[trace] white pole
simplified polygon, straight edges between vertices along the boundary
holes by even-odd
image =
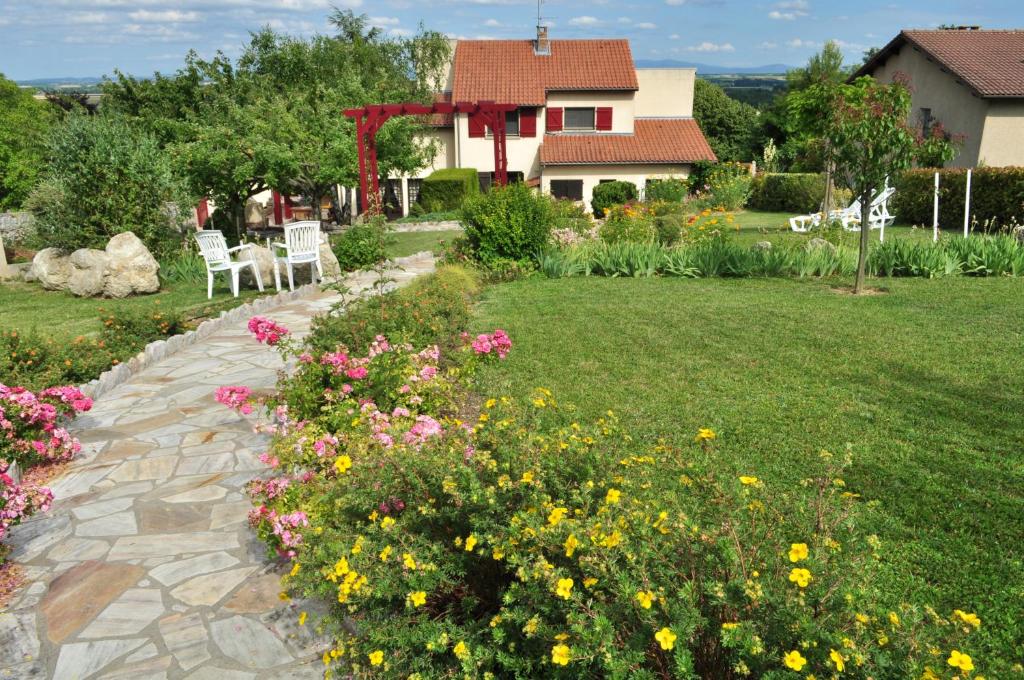
[[[936,171],[934,179],[933,217],[933,242],[938,242],[939,211],[939,173]]]
[[[966,178],[966,189],[963,232],[964,238],[968,238],[969,234],[969,221],[970,209],[971,187],[972,170],[968,168]]]

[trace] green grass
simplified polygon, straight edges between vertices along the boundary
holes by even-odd
[[[395,233],[390,235],[391,243],[387,249],[388,257],[402,257],[423,251],[439,252],[442,241],[450,241],[464,233],[459,230],[443,230],[441,231],[407,232]]]
[[[60,338],[69,338],[97,333],[101,326],[99,319],[101,308],[109,312],[153,309],[157,305],[166,312],[179,312],[189,319],[198,319],[215,315],[223,310],[237,306],[258,296],[256,289],[241,288],[239,299],[234,299],[222,275],[215,280],[214,298],[207,301],[206,282],[165,284],[159,293],[122,299],[78,298],[66,292],[46,291],[36,284],[18,283],[0,283],[0,329],[27,332],[36,329],[48,335]],[[266,284],[267,294],[274,293],[273,283]]]
[[[1021,661],[1024,656],[1024,396],[1024,280],[955,277],[938,280],[900,279],[871,281],[887,290],[882,296],[854,297],[832,291],[837,281],[621,279],[586,278],[553,281],[535,278],[488,288],[476,313],[474,329],[505,328],[515,343],[509,359],[480,375],[490,394],[527,395],[536,385],[551,388],[562,402],[576,404],[584,418],[615,409],[629,430],[647,442],[662,436],[687,441],[700,426],[716,429],[723,471],[758,475],[772,485],[796,485],[804,472],[804,462],[822,449],[841,453],[849,442],[856,460],[846,479],[849,489],[880,505],[867,513],[865,530],[882,536],[892,598],[932,604],[948,615],[954,607],[978,612],[984,623],[980,634],[986,660]]]
[[[736,224],[740,228],[729,232],[735,242],[746,245],[751,245],[755,242],[765,240],[770,241],[775,245],[798,245],[822,235],[817,229],[807,233],[797,233],[790,230],[789,219],[794,213],[780,213],[745,210],[734,213],[734,228]],[[913,228],[905,224],[895,224],[885,229],[887,240],[890,236],[920,240],[931,240],[932,234],[930,229]],[[858,232],[843,232],[843,241],[855,246],[859,237]],[[881,231],[873,230],[870,235],[872,242],[877,242]]]

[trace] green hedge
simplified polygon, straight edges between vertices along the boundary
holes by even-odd
[[[418,201],[426,212],[434,212],[454,210],[460,209],[467,198],[479,194],[479,180],[477,170],[472,168],[449,168],[435,171],[423,180]]]
[[[1009,226],[1014,220],[1019,224],[1024,220],[1024,167],[1005,167],[1001,168],[977,168],[972,171],[971,208],[972,223],[976,221],[978,230],[993,231]],[[918,169],[905,172],[895,184],[896,191],[889,209],[902,221],[920,225],[931,225],[933,218],[934,169]],[[940,169],[940,229],[954,231],[962,230],[964,210],[966,170],[958,168]]]
[[[825,178],[823,174],[811,173],[769,173],[759,175],[754,178],[751,189],[751,194],[747,207],[759,210],[775,212],[810,213],[819,211],[824,200]],[[850,202],[850,194],[848,190],[836,188],[833,206],[845,205]]]
[[[601,182],[593,188],[591,205],[595,217],[604,217],[608,209],[615,205],[621,205],[637,198],[637,188],[635,184],[627,181]]]

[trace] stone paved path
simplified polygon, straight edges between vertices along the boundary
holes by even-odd
[[[15,528],[12,558],[25,566],[29,583],[0,617],[0,678],[55,678],[243,680],[322,677],[321,646],[310,626],[297,625],[299,604],[279,601],[279,567],[267,560],[263,547],[245,522],[249,505],[243,486],[265,468],[256,457],[266,448],[266,436],[253,433],[253,424],[212,400],[217,386],[243,384],[255,389],[272,387],[282,363],[274,351],[255,342],[241,321],[148,368],[100,398],[90,412],[74,423],[84,451],[65,475],[50,486],[58,499],[52,511]],[[301,336],[308,331],[310,319],[337,301],[337,293],[318,293],[266,313]],[[403,269],[389,273],[398,286],[434,268],[432,256],[421,254],[400,260]],[[346,279],[353,292],[369,290],[375,274],[360,274]]]

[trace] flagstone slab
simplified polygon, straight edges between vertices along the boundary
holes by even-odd
[[[121,497],[78,506],[71,509],[72,514],[76,519],[81,521],[104,517],[110,514],[126,510],[133,505],[134,499],[130,497]]]
[[[257,567],[250,566],[199,576],[186,581],[170,592],[172,596],[188,605],[195,606],[211,606],[216,604],[239,585],[246,577],[256,571]]]
[[[149,575],[166,586],[172,586],[188,578],[232,567],[238,564],[240,560],[225,552],[214,552],[178,561],[163,564],[150,570]]]
[[[211,508],[210,517],[209,530],[215,530],[246,522],[248,517],[248,512],[252,507],[251,501],[246,500],[240,500],[216,505]]]
[[[186,677],[185,680],[252,680],[257,677],[255,673],[221,668],[213,666],[205,666]]]
[[[205,486],[200,488],[166,497],[163,500],[168,503],[201,503],[221,499],[226,495],[227,491],[224,487],[213,485],[215,486]]]
[[[113,488],[103,494],[101,498],[105,500],[131,496],[137,496],[144,494],[153,489],[154,483],[151,481],[142,481],[140,482],[116,484]]]
[[[46,620],[46,632],[50,642],[59,643],[88,623],[110,603],[138,582],[146,570],[136,565],[112,564],[95,561],[87,561],[66,571],[51,582],[48,591],[41,602],[40,609]]]
[[[235,533],[215,532],[190,532],[126,537],[118,538],[107,558],[111,560],[125,560],[154,557],[184,555],[191,553],[207,552],[223,550],[232,550],[239,547],[238,537]]]
[[[164,612],[163,598],[159,589],[151,588],[135,588],[128,590],[99,614],[78,636],[82,639],[93,639],[124,636],[137,634]]]
[[[233,471],[236,462],[234,454],[230,452],[193,456],[182,459],[176,470],[176,474],[182,475],[205,474]]]
[[[97,560],[106,555],[110,548],[110,544],[103,540],[69,537],[57,544],[47,555],[47,559],[56,562],[80,562],[88,560]]]
[[[189,614],[175,614],[162,619],[159,624],[159,629],[165,646],[185,671],[189,670],[211,658],[208,648],[209,637],[201,616],[196,611]]]
[[[179,532],[209,529],[210,519],[210,507],[200,505],[153,503],[140,508],[137,513],[141,533],[164,533],[172,531]]]
[[[53,678],[75,678],[84,680],[101,670],[120,657],[141,646],[147,641],[145,638],[104,640],[62,645]]]
[[[281,640],[262,624],[239,615],[217,621],[210,624],[212,638],[222,653],[244,667],[251,668],[268,669],[293,660]]]
[[[272,610],[280,604],[281,581],[279,576],[275,574],[266,574],[253,579],[249,579],[224,605],[225,610],[236,613],[263,613]]]
[[[113,671],[106,673],[99,677],[99,680],[166,680],[173,661],[172,656],[164,656],[139,662],[127,664]]]
[[[79,523],[74,531],[77,536],[88,537],[109,537],[133,535],[138,532],[135,513],[131,511],[118,512]]]
[[[28,614],[4,612],[0,612],[0,649],[2,653],[0,657],[0,668],[15,664],[29,662],[39,655],[40,643],[35,626],[35,617]]]

